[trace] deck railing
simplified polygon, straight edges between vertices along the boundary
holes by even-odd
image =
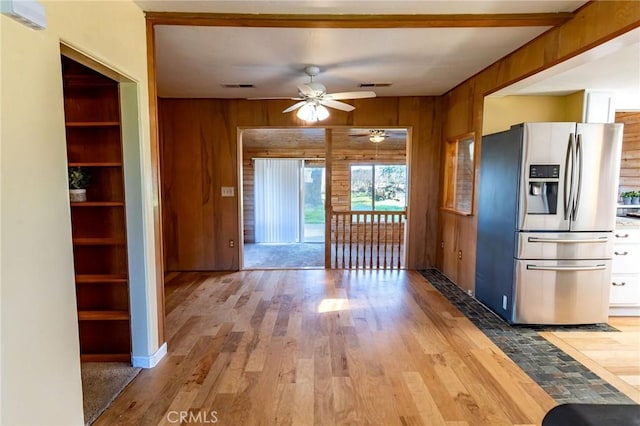
[[[404,265],[404,237],[406,218],[406,211],[341,211],[331,213],[331,267],[341,269],[401,269]]]

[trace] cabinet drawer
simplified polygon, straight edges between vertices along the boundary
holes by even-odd
[[[612,277],[612,281],[609,300],[611,305],[640,305],[640,274],[632,275],[620,275],[614,274]]]
[[[640,243],[640,229],[616,229],[614,232],[614,243]]]
[[[635,244],[615,244],[614,247],[612,272],[615,274],[618,273],[633,273],[640,272],[640,243]]]

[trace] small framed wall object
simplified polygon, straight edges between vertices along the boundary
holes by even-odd
[[[447,139],[445,147],[445,161],[443,185],[443,194],[442,207],[447,210],[466,215],[470,215],[473,213],[474,191],[475,161],[474,151],[475,139],[474,133],[469,133],[459,136]]]

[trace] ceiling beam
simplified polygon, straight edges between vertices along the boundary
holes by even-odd
[[[297,14],[229,14],[207,13],[157,12],[146,12],[146,19],[154,25],[178,25],[201,26],[234,27],[308,28],[462,28],[485,27],[506,27],[557,26],[565,23],[574,17],[574,13],[563,12],[559,13],[494,14],[454,14],[432,15],[421,14],[411,15],[345,15]]]

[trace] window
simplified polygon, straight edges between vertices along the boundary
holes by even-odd
[[[469,215],[472,214],[474,183],[474,134],[470,133],[447,140],[445,152],[445,172],[443,184],[443,207],[458,213]]]
[[[351,165],[351,210],[366,211],[372,210],[385,211],[401,211],[406,209],[406,190],[407,184],[406,165]]]

